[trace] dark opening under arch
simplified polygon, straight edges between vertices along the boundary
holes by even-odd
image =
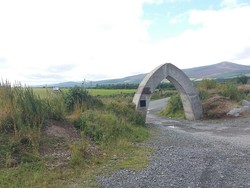
[[[196,120],[202,118],[202,108],[200,100],[198,95],[191,81],[184,72],[179,69],[171,63],[166,63],[156,68],[148,74],[145,77],[140,84],[134,97],[133,100],[136,106],[136,110],[138,110],[147,115],[148,106],[149,106],[150,99],[153,93],[162,80],[166,78],[174,85],[178,92],[181,98],[185,114],[186,119],[191,120]]]

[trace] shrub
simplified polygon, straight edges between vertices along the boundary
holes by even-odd
[[[170,90],[158,89],[160,90],[156,90],[151,97],[151,100],[155,100],[165,98],[170,97],[177,94],[177,90]]]
[[[107,105],[107,110],[108,110],[114,113],[118,116],[127,120],[132,123],[136,125],[145,125],[145,117],[140,112],[136,111],[135,112],[135,108],[134,104],[120,102],[114,101],[113,101]]]
[[[68,111],[73,111],[76,106],[80,106],[83,109],[88,109],[95,106],[101,106],[102,104],[100,100],[99,100],[95,97],[88,94],[88,91],[81,87],[77,86],[74,87],[69,89],[69,90],[66,94],[65,99],[65,103]]]
[[[208,98],[208,94],[207,91],[204,90],[200,90],[199,92],[199,96],[200,100],[204,100]]]
[[[234,100],[236,101],[241,100],[242,96],[235,84],[231,83],[226,83],[223,88],[222,95],[229,98],[229,99]]]
[[[61,94],[56,94],[52,93],[52,95],[47,98],[43,99],[43,103],[46,104],[46,108],[47,116],[48,119],[53,119],[58,121],[62,121],[65,120],[66,114],[66,109],[63,97]]]
[[[88,143],[83,141],[77,141],[73,142],[69,147],[71,152],[70,164],[73,165],[79,165],[83,163],[85,158],[86,158],[88,147]]]
[[[162,110],[160,114],[164,116],[180,118],[184,118],[184,111],[181,99],[179,95],[176,95],[172,96],[169,100],[166,108]]]
[[[112,139],[113,141],[117,138],[118,138],[122,131],[122,121],[120,121],[114,114],[106,113],[108,112],[104,112],[92,111],[92,110],[85,113],[83,117],[83,114],[78,121],[78,125],[81,126],[83,133],[97,143],[109,143]]]
[[[124,107],[120,109],[115,113],[114,112],[118,107],[118,103],[110,105],[116,108],[112,108],[109,106],[108,110],[89,110],[82,113],[79,118],[74,121],[74,126],[82,130],[82,133],[89,138],[97,143],[101,144],[102,143],[107,144],[115,141],[119,138],[123,138],[128,139],[128,138],[136,140],[142,140],[143,135],[139,135],[140,133],[134,130],[140,130],[145,124],[145,120],[143,116],[139,113],[134,110],[128,111],[129,107]],[[123,111],[126,114],[122,114]],[[132,116],[132,112],[135,114]]]
[[[208,90],[209,89],[215,89],[217,86],[217,84],[215,80],[208,79],[204,79],[198,84],[197,88],[198,86],[198,89]]]
[[[247,84],[248,80],[248,77],[246,75],[242,74],[239,76],[238,76],[236,80],[238,84],[239,83],[240,85],[240,83],[243,84]]]
[[[79,117],[79,118],[76,119],[73,123],[74,127],[83,131],[85,129],[86,125],[86,119],[82,113],[81,113]]]

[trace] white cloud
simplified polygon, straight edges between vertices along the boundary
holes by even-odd
[[[75,64],[77,68],[75,69],[76,73],[71,76],[71,79],[79,79],[76,74],[86,75],[92,71],[95,73],[101,73],[107,70],[112,77],[120,75],[123,76],[127,73],[122,71],[128,69],[137,62],[137,53],[141,53],[141,49],[149,38],[147,31],[148,23],[141,20],[143,0],[134,1],[110,0],[104,1],[100,0],[82,1],[67,1],[63,0],[51,1],[46,0],[37,2],[32,0],[18,1],[0,1],[0,23],[1,27],[0,34],[0,56],[7,58],[9,63],[18,72],[22,71],[22,75],[29,71],[38,72],[44,70],[51,65],[70,64]],[[24,79],[16,74],[16,79]],[[132,62],[133,58],[136,62]]]
[[[164,40],[160,42],[159,47],[161,50],[162,59],[169,59],[180,67],[192,67],[216,63],[227,60],[237,63],[249,64],[250,54],[248,56],[244,52],[244,57],[239,55],[250,47],[250,27],[248,23],[248,19],[250,16],[250,6],[243,7],[239,7],[232,9],[213,10],[201,11],[191,11],[189,15],[189,24],[199,24],[202,26],[198,29],[186,31],[174,38]]]
[[[177,37],[162,40],[158,43],[153,43],[148,32],[149,21],[142,20],[143,10],[143,4],[147,2],[156,3],[156,0],[105,0],[93,0],[89,1],[73,0],[45,0],[41,1],[27,0],[10,0],[6,1],[0,0],[0,55],[8,66],[1,67],[0,73],[2,78],[7,78],[12,81],[18,80],[31,84],[87,79],[91,80],[103,78],[115,78],[127,76],[133,73],[146,73],[160,64],[167,62],[171,62],[182,68],[204,65],[226,60],[230,60],[246,64],[249,57],[246,52],[249,48],[250,40],[250,27],[247,20],[250,16],[250,7],[245,5],[227,9],[204,11],[192,11],[185,15],[190,24],[198,24],[202,26],[198,29],[185,31]]]
[[[176,15],[174,18],[170,19],[169,23],[172,24],[180,24],[186,21],[189,15],[189,12],[183,12],[183,13]]]
[[[146,3],[158,4],[167,3],[172,3],[170,4],[178,3],[189,2],[192,0],[145,0]]]
[[[220,5],[222,6],[220,7],[232,8],[238,6],[238,4],[237,0],[223,0]]]

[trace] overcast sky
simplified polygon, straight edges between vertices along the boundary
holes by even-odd
[[[7,79],[12,82],[19,81],[28,85],[47,84],[68,81],[97,80],[122,77],[142,73],[146,73],[163,63],[170,62],[182,69],[218,63],[222,61],[229,61],[250,66],[250,0],[140,0],[0,0],[0,79]]]

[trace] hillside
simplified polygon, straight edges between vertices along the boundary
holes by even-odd
[[[183,70],[187,75],[188,77],[193,78],[201,79],[202,78],[229,78],[236,77],[240,74],[250,74],[250,66],[242,65],[229,62],[220,62],[222,63],[213,64],[213,65],[197,67],[188,69],[183,69]]]
[[[228,62],[222,62],[215,64],[211,65],[192,68],[186,69],[182,69],[185,74],[190,78],[196,79],[211,78],[220,78],[226,79],[236,77],[241,74],[243,74],[250,75],[250,66],[237,64],[236,63]],[[135,75],[122,78],[96,81],[87,81],[84,83],[85,87],[94,87],[97,85],[121,84],[127,84],[125,83],[134,84],[139,84],[145,76],[147,74],[137,74],[139,75]],[[64,82],[56,84],[52,85],[48,85],[51,87],[53,86],[58,87],[72,87],[76,85],[81,86],[83,82]]]

